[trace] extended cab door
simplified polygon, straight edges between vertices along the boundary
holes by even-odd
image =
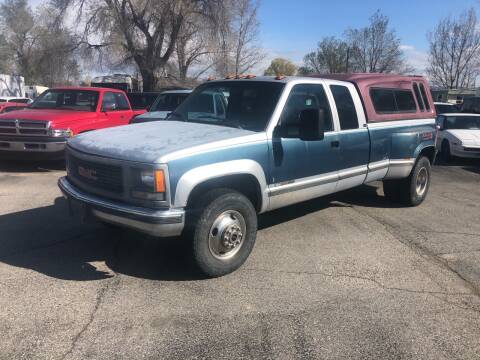
[[[328,88],[333,99],[334,117],[339,129],[338,134],[338,143],[339,153],[337,166],[338,168],[339,179],[336,190],[339,191],[361,185],[365,181],[368,171],[368,167],[370,148],[370,140],[365,117],[360,98],[353,84],[329,81]]]
[[[269,188],[270,202],[270,209],[276,208],[324,195],[335,191],[338,177],[338,164],[339,158],[338,135],[335,131],[331,108],[322,80],[295,84],[291,89],[276,127],[273,132],[270,145],[272,157],[271,162],[271,171],[272,183]],[[299,124],[300,112],[306,109],[312,109],[323,110],[325,115],[324,138],[320,140],[300,140],[299,135]]]
[[[128,101],[124,93],[118,92],[112,92],[107,91],[103,95],[101,107],[101,111],[103,115],[100,120],[101,122],[101,127],[108,127],[128,124],[133,114]]]

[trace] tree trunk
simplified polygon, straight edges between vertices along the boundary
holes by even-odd
[[[143,86],[143,90],[144,92],[155,91],[157,86],[157,82],[158,80],[155,76],[153,69],[140,69],[141,77],[142,75]]]

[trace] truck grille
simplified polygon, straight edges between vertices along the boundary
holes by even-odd
[[[47,121],[35,121],[15,119],[9,119],[7,120],[0,120],[0,135],[14,135],[37,136],[48,136],[49,122]]]
[[[85,184],[92,188],[107,191],[112,193],[121,194],[123,191],[123,176],[122,167],[113,165],[105,164],[97,162],[85,160],[68,153],[67,161],[68,171],[68,175],[73,178],[75,183]]]

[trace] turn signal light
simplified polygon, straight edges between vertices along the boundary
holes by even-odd
[[[158,170],[158,169],[154,171],[155,177],[155,192],[164,193],[165,191],[165,179],[163,170]]]

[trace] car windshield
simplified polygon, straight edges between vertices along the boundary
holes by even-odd
[[[284,83],[278,82],[266,82],[242,80],[231,81],[208,83],[201,86],[184,101],[167,119],[201,123],[239,128],[258,132],[265,131],[267,125],[282,91],[284,87]]]
[[[449,116],[446,119],[445,129],[460,129],[479,130],[480,128],[480,116]]]
[[[458,110],[456,106],[452,105],[440,104],[436,104],[435,107],[437,114],[452,113],[458,112]]]
[[[95,111],[98,103],[98,92],[86,90],[47,90],[38,97],[30,106],[30,108],[39,109],[54,109],[63,110],[86,111]]]
[[[151,107],[149,111],[173,111],[186,99],[189,94],[187,93],[169,93],[160,95],[155,102]]]
[[[0,99],[0,103],[4,102],[8,102],[7,101],[6,99]]]

